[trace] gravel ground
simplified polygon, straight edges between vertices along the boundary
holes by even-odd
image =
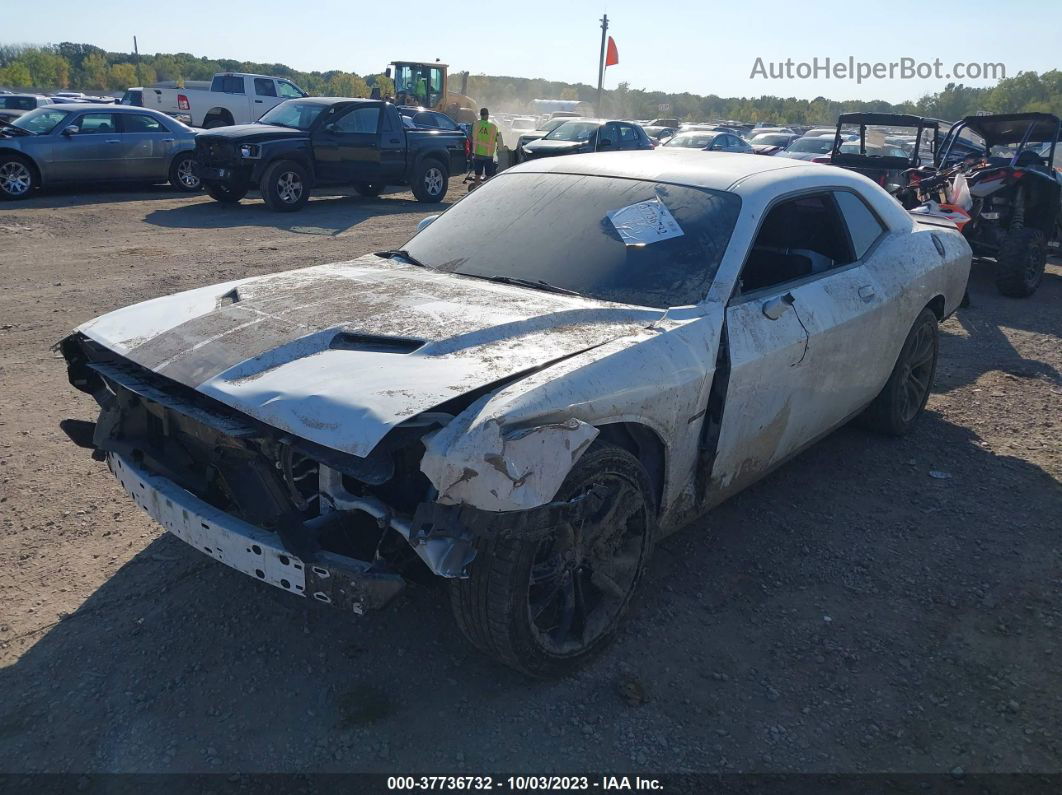
[[[63,418],[96,419],[93,401],[67,385],[62,361],[48,348],[77,324],[102,312],[157,295],[227,279],[338,260],[402,243],[429,209],[400,192],[377,200],[322,196],[297,215],[273,215],[257,200],[233,207],[150,189],[96,194],[52,193],[0,207],[0,602],[0,771],[291,771],[479,772],[667,771],[1062,771],[1062,538],[1062,375],[1062,267],[1052,265],[1037,296],[1020,302],[996,296],[986,267],[975,268],[971,307],[943,324],[939,378],[926,415],[910,438],[890,440],[843,428],[762,482],[660,545],[640,598],[616,643],[578,676],[556,683],[530,682],[474,653],[455,631],[443,588],[413,587],[388,609],[362,619],[304,604],[215,563],[161,531],[127,499],[104,466],[73,446],[58,428]]]

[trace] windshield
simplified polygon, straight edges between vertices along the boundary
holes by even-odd
[[[564,120],[560,125],[544,136],[544,140],[575,141],[583,142],[589,140],[590,136],[597,130],[600,125],[596,123],[581,122],[568,120]]]
[[[555,118],[546,122],[540,127],[538,129],[548,132],[552,131],[569,120],[564,118]]]
[[[500,276],[547,283],[595,299],[660,308],[697,303],[705,297],[727,245],[740,208],[740,199],[733,193],[641,180],[557,173],[510,172],[499,175],[456,204],[404,246],[413,257],[428,266],[446,272],[484,277]],[[656,199],[673,215],[681,231],[677,236],[640,245],[626,245],[607,214]]]
[[[259,119],[259,123],[288,127],[301,130],[309,130],[315,120],[328,106],[317,102],[306,102],[294,100],[290,100],[282,103],[267,112]]]
[[[684,148],[693,148],[702,149],[712,145],[717,136],[717,133],[695,133],[693,134],[679,134],[672,138],[663,145],[667,147]]]
[[[793,142],[787,149],[788,152],[796,152],[824,154],[831,151],[834,142],[833,138],[802,138]]]
[[[749,143],[759,145],[785,145],[792,137],[787,134],[760,134],[753,137]]]
[[[11,121],[11,125],[38,135],[49,133],[54,129],[68,116],[69,112],[64,110],[40,108],[26,113]]]

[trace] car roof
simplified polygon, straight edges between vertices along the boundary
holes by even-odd
[[[293,98],[285,101],[295,101],[306,102],[316,104],[356,103],[375,103],[379,104],[383,100],[376,100],[369,98],[335,97],[306,96],[308,97]],[[395,106],[398,107],[409,107],[407,106]]]
[[[127,105],[123,105],[112,103],[93,103],[77,102],[75,103],[56,103],[57,105],[61,104],[64,110],[77,111],[106,111],[122,113],[141,113],[146,112],[154,115],[163,116],[167,115],[153,109]]]
[[[782,177],[798,177],[800,172],[822,174],[822,166],[798,160],[768,158],[760,155],[723,152],[709,152],[662,148],[655,150],[601,153],[534,159],[509,169],[506,173],[526,172],[579,174],[659,181],[718,190],[728,190],[742,194],[739,183],[748,177],[759,174],[770,174]],[[848,183],[851,173],[837,168],[837,180],[839,184]]]

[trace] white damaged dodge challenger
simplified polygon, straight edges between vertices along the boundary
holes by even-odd
[[[884,434],[900,435],[912,428],[931,391],[937,355],[938,323],[958,307],[966,286],[972,253],[955,227],[915,220],[878,186],[852,171],[760,156],[677,151],[599,154],[535,160],[504,172],[421,228],[405,247],[348,261],[218,284],[147,301],[88,321],[60,343],[72,383],[102,406],[91,443],[135,501],[169,532],[224,564],[294,595],[360,613],[385,603],[420,573],[447,578],[456,623],[476,648],[532,676],[557,676],[587,658],[613,634],[645,571],[654,542],[752,482],[854,417]]]

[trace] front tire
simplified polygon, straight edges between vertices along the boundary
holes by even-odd
[[[655,493],[645,469],[634,455],[613,445],[597,441],[576,463],[556,496],[566,502],[596,489],[605,499],[577,523],[563,523],[534,539],[506,536],[502,527],[497,536],[481,541],[467,579],[452,580],[450,587],[452,609],[458,626],[475,648],[530,676],[544,678],[566,674],[585,662],[612,638],[643,575],[652,550],[656,526]]]
[[[872,430],[888,435],[901,436],[909,432],[924,408],[932,388],[938,352],[938,319],[933,311],[926,307],[918,316],[905,341],[891,375],[883,389],[866,410],[862,418],[863,424]]]
[[[248,187],[237,188],[222,184],[207,184],[207,192],[214,200],[224,204],[237,204],[241,199],[245,197],[248,191]]]
[[[309,199],[309,181],[306,169],[295,161],[286,160],[273,163],[266,170],[261,179],[260,192],[270,210],[281,212],[291,212],[301,209]]]
[[[169,171],[169,182],[174,189],[181,192],[190,193],[199,192],[202,188],[202,184],[199,178],[194,154],[190,152],[180,154],[174,158]]]
[[[415,166],[410,182],[412,193],[419,202],[436,203],[444,198],[448,188],[449,174],[447,168],[439,161],[432,159],[425,159]]]
[[[35,171],[29,161],[17,155],[7,155],[0,157],[0,198],[7,200],[18,200],[27,198],[38,184]]]
[[[997,257],[996,285],[998,290],[1002,295],[1010,297],[1028,297],[1036,291],[1043,277],[1047,259],[1047,243],[1045,235],[1039,230],[1027,227],[1008,232],[999,249]]]

